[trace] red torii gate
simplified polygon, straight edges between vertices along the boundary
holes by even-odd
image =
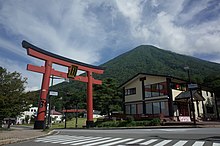
[[[29,64],[27,64],[27,70],[33,71],[34,72],[43,73],[43,77],[40,96],[40,100],[38,106],[38,111],[36,121],[35,119],[34,129],[43,129],[45,125],[45,121],[47,101],[47,97],[51,75],[60,77],[65,78],[67,78],[67,73],[55,70],[52,67],[52,63],[56,64],[70,68],[72,65],[77,66],[79,70],[86,71],[87,75],[86,77],[81,76],[77,76],[73,79],[87,83],[87,119],[86,123],[87,127],[91,127],[93,124],[93,84],[102,84],[102,80],[97,80],[92,77],[92,73],[103,74],[104,70],[100,67],[87,64],[70,59],[52,53],[37,47],[31,44],[26,41],[22,41],[22,47],[27,49],[27,54],[31,56],[45,61],[45,65],[43,66],[37,66]]]

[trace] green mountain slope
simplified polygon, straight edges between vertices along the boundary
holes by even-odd
[[[220,73],[220,64],[210,62],[184,55],[181,55],[173,52],[167,51],[148,45],[142,45],[111,60],[101,65],[102,67],[106,67],[105,73],[102,78],[112,77],[118,80],[120,84],[124,82],[133,76],[138,73],[147,73],[163,75],[168,75],[185,79],[187,78],[187,74],[183,67],[189,66],[191,75],[194,81],[201,83],[208,75]]]

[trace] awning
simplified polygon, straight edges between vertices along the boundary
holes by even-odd
[[[176,99],[174,100],[178,101],[179,100],[190,99],[191,95],[190,97],[190,91],[185,91],[183,92],[182,92],[174,98]],[[196,90],[193,90],[192,92],[193,100],[202,101],[206,100],[205,99],[204,97],[199,94]]]

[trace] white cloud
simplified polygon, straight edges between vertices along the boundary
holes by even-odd
[[[101,49],[104,44],[105,40],[105,33],[99,25],[97,18],[93,15],[87,14],[87,3],[79,1],[69,1],[63,2],[57,1],[53,3],[43,1],[27,1],[24,3],[10,3],[10,0],[9,3],[5,3],[4,7],[0,11],[2,16],[0,22],[11,34],[19,36],[41,47],[49,50],[56,53],[78,60],[89,63],[93,63],[98,62],[100,58],[96,52]],[[34,5],[36,7],[30,7],[30,5]]]
[[[124,52],[127,50],[143,44],[150,44],[155,45],[163,49],[171,50],[178,53],[196,56],[206,54],[214,55],[220,58],[220,49],[217,47],[220,46],[220,21],[219,17],[210,20],[202,21],[203,16],[201,12],[212,4],[206,0],[201,0],[200,2],[187,0],[180,0],[176,1],[170,0],[164,1],[154,0],[150,1],[146,0],[120,0],[110,1],[102,0],[98,1],[90,0],[83,1],[77,0],[56,1],[48,0],[35,0],[29,1],[19,0],[15,1],[11,0],[0,2],[0,39],[1,49],[12,52],[20,57],[24,57],[26,61],[28,60],[36,65],[43,65],[43,62],[31,57],[27,57],[26,52],[21,47],[21,41],[24,39],[43,49],[73,59],[91,64],[104,63],[99,60],[105,60],[114,57],[109,55],[115,52]],[[36,83],[41,84],[40,74],[27,71],[14,61],[19,61],[17,58],[13,60],[6,59],[1,56],[0,65],[9,68],[10,70],[17,69],[29,77],[34,76],[34,80],[30,80],[30,88],[36,88]],[[209,11],[209,15],[217,13],[217,8]],[[218,58],[213,58],[212,61],[220,62]],[[195,17],[200,14],[199,20]],[[5,61],[10,65],[4,65]],[[66,71],[66,69],[61,68],[62,71]],[[14,64],[12,69],[11,63]],[[54,68],[60,69],[58,66]]]

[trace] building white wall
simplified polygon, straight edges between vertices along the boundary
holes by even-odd
[[[25,124],[29,124],[32,116],[36,116],[36,115],[38,108],[39,107],[30,107],[28,111],[24,111],[21,115],[17,117],[16,122],[16,124],[24,124],[25,121],[26,123],[25,118],[26,116],[30,116],[29,117],[28,123]]]

